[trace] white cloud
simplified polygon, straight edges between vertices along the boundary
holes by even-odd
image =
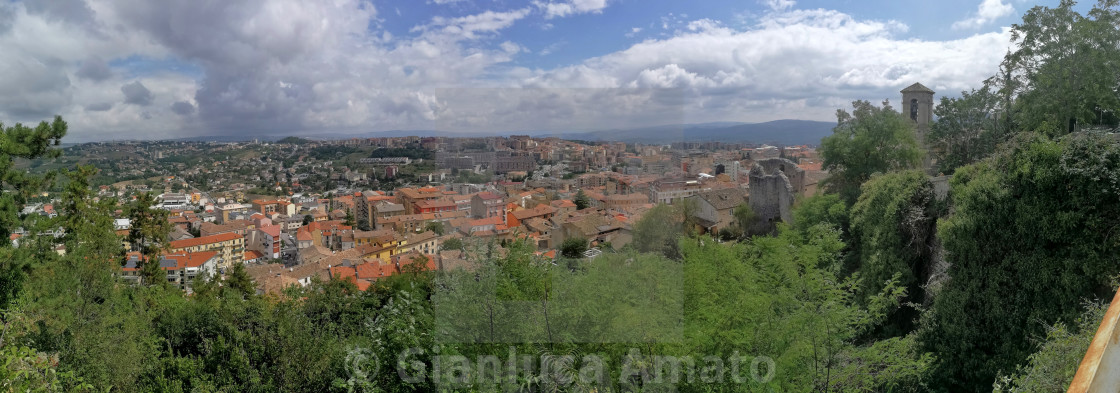
[[[781,12],[789,10],[797,3],[793,0],[760,0],[760,2],[767,6],[771,11],[777,12]]]
[[[601,13],[608,5],[606,0],[573,0],[551,1],[543,1],[537,0],[532,3],[543,11],[545,18],[549,19],[587,13]]]
[[[518,20],[525,18],[529,12],[528,7],[522,9],[505,12],[488,11],[478,14],[454,18],[434,17],[428,25],[415,27],[412,31],[430,31],[434,28],[441,27],[443,34],[460,37],[466,39],[476,39],[481,34],[493,33],[506,28],[510,26]]]
[[[995,21],[1000,18],[1013,14],[1015,10],[1012,4],[1006,3],[1002,0],[981,0],[976,13],[965,19],[953,23],[952,28],[955,30],[976,29]]]
[[[380,28],[379,11],[363,0],[312,2],[300,0],[253,0],[199,3],[192,0],[84,0],[85,7],[55,7],[29,12],[23,3],[0,3],[0,92],[0,117],[5,123],[38,121],[60,113],[71,123],[71,140],[173,137],[240,132],[247,135],[371,131],[393,129],[438,129],[500,132],[523,130],[621,127],[687,121],[761,121],[785,118],[831,120],[835,110],[855,99],[896,99],[900,88],[917,81],[947,94],[969,88],[995,72],[1009,37],[1007,30],[950,41],[928,41],[903,38],[907,25],[894,21],[863,20],[830,10],[794,10],[788,1],[743,27],[671,14],[664,32],[651,25],[649,32],[666,36],[646,39],[622,50],[557,68],[525,68],[511,60],[530,51],[502,32],[534,15],[557,17],[603,11],[608,1],[556,1],[522,9],[434,18],[407,34],[392,35]],[[187,71],[167,69],[136,71],[121,61],[180,63]],[[126,104],[121,87],[138,81],[146,92],[131,87],[133,104]],[[541,56],[553,55],[566,41],[532,49]],[[542,18],[529,26],[548,26]]]
[[[690,22],[693,28],[666,39],[645,41],[618,52],[587,60],[579,65],[535,73],[524,81],[526,85],[539,87],[634,88],[672,89],[683,92],[685,99],[669,104],[700,121],[736,120],[741,121],[762,121],[788,118],[832,120],[836,109],[847,106],[853,99],[898,99],[898,90],[917,81],[948,94],[975,86],[996,71],[1009,39],[1009,32],[980,34],[954,41],[925,41],[896,37],[907,28],[899,22],[858,20],[844,13],[825,10],[795,10],[766,15],[750,28],[741,31],[719,26],[704,20]],[[650,114],[665,109],[650,101]]]

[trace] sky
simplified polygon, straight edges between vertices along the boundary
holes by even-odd
[[[330,135],[395,130],[437,130],[459,132],[582,131],[684,123],[759,122],[782,119],[834,121],[836,109],[850,107],[851,100],[898,101],[901,89],[917,81],[949,97],[976,86],[993,74],[1010,46],[1010,28],[1031,6],[1055,6],[1057,1],[1001,0],[947,0],[922,2],[845,0],[729,0],[707,1],[655,0],[65,0],[20,1],[0,0],[0,123],[36,123],[59,114],[71,125],[67,141],[180,138],[213,135]]]

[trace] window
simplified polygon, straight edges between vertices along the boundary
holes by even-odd
[[[911,99],[910,104],[910,117],[912,120],[917,121],[918,109],[918,100],[916,99]]]

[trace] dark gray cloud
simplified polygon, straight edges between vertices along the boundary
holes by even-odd
[[[121,86],[121,90],[125,97],[125,103],[143,106],[149,106],[154,100],[154,95],[139,81],[134,81],[134,82]]]
[[[289,130],[301,127],[306,111],[318,102],[311,86],[345,71],[325,60],[340,60],[332,50],[347,35],[364,35],[373,11],[368,3],[358,2],[332,7],[310,2],[290,0],[255,0],[199,3],[192,0],[173,0],[154,2],[143,0],[119,0],[111,4],[125,22],[143,31],[178,57],[199,65],[206,75],[200,80],[194,99],[198,115],[214,129]]]
[[[86,60],[85,59],[75,75],[81,78],[96,81],[103,81],[113,77],[113,71],[104,60],[97,56],[91,58]]]
[[[2,2],[0,5],[0,35],[5,34],[11,30],[15,20],[15,7],[12,3]]]
[[[113,107],[113,103],[107,102],[102,103],[98,103],[92,104],[85,106],[85,110],[91,112],[102,112],[107,111]]]
[[[0,56],[0,93],[0,113],[6,114],[8,120],[36,121],[58,114],[60,109],[68,105],[72,99],[71,95],[72,83],[56,59],[44,59],[40,61],[24,58]]]
[[[183,116],[189,116],[194,114],[196,107],[192,104],[185,101],[177,101],[170,106],[170,109],[177,114]]]
[[[49,19],[62,21],[70,23],[85,24],[92,24],[94,21],[94,15],[92,10],[84,0],[30,0],[22,2],[28,13],[34,15],[41,15],[45,16]]]

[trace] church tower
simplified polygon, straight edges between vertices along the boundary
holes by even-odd
[[[929,132],[932,120],[932,111],[934,91],[926,87],[919,83],[914,84],[902,90],[902,108],[901,112],[915,125],[916,139],[923,150],[926,154],[923,160],[923,169],[927,172],[933,171],[930,153],[926,139]]]

